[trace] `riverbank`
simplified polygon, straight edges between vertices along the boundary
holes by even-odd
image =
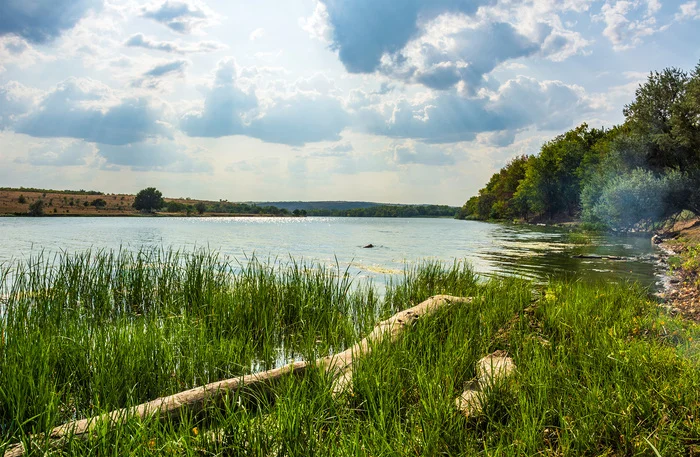
[[[679,314],[685,318],[700,322],[700,219],[679,222],[659,233],[653,239],[665,253],[665,260],[669,270],[669,275],[665,282],[665,289],[660,295],[669,311],[674,314]]]
[[[22,441],[37,456],[61,445],[61,455],[387,455],[654,455],[696,455],[700,450],[700,372],[698,364],[700,326],[665,315],[642,287],[623,284],[552,281],[542,285],[504,277],[483,282],[466,266],[422,263],[391,283],[382,297],[369,283],[355,283],[344,271],[295,262],[274,266],[254,262],[236,274],[230,260],[211,252],[126,251],[59,256],[51,269],[33,259],[15,267],[22,275],[7,275],[9,265],[0,266],[0,386],[0,448]],[[379,341],[367,356],[353,364],[344,392],[334,393],[336,379],[314,368],[254,391],[242,388],[196,412],[183,411],[178,420],[124,418],[115,428],[100,424],[84,439],[70,438],[54,444],[35,436],[70,420],[91,417],[212,382],[331,354],[352,346],[381,320],[437,294],[471,297],[471,303],[455,304],[415,324],[400,337]],[[518,369],[513,378],[484,389],[481,412],[465,417],[454,401],[475,383],[477,361],[494,352],[509,354]]]

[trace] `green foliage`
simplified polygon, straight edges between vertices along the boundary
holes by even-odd
[[[153,187],[149,187],[138,192],[132,206],[139,211],[152,212],[163,207],[164,203],[162,196],[162,193]]]
[[[307,211],[308,215],[313,216],[350,217],[399,217],[403,218],[410,217],[455,217],[460,208],[443,205],[376,205],[378,206],[337,210],[327,209],[314,209]]]
[[[275,266],[255,262],[242,266],[204,250],[189,254],[166,251],[131,252],[123,251],[61,256],[55,264],[32,258],[0,269],[0,290],[4,312],[0,317],[0,452],[7,443],[26,442],[37,456],[46,452],[69,456],[116,455],[305,455],[328,456],[383,455],[593,455],[624,456],[693,454],[700,431],[700,372],[697,359],[699,326],[664,316],[643,289],[629,285],[550,282],[542,287],[510,278],[478,282],[468,266],[427,263],[411,269],[390,284],[382,298],[370,284],[354,284],[345,271],[295,263]],[[296,358],[309,359],[343,350],[368,333],[378,320],[440,292],[474,297],[473,304],[453,305],[419,321],[400,337],[374,344],[371,353],[352,364],[352,390],[337,398],[332,395],[333,378],[316,367],[271,385],[269,396],[244,390],[177,420],[151,417],[141,420],[127,420],[113,429],[98,424],[86,439],[68,438],[51,450],[36,436],[69,419],[79,419],[126,407],[212,381],[276,367]],[[495,350],[507,350],[517,366],[517,373],[509,382],[484,393],[484,415],[466,419],[455,410],[454,400],[476,375],[475,362]]]
[[[183,212],[187,210],[186,205],[175,201],[170,201],[166,203],[165,204],[165,205],[167,212],[175,213],[179,212]]]
[[[206,205],[205,203],[200,201],[195,204],[194,207],[196,210],[200,215],[204,213],[207,209]]]
[[[101,198],[99,198],[94,200],[89,204],[97,208],[103,208],[107,206],[107,202],[103,199]]]
[[[487,186],[465,204],[458,214],[459,218],[493,219],[514,218],[553,220],[579,218],[594,224],[604,223],[613,228],[625,230],[654,223],[687,209],[700,215],[700,64],[691,74],[672,68],[650,74],[648,80],[637,89],[634,101],[625,107],[626,123],[611,129],[592,129],[584,124],[544,144],[538,154],[523,162],[517,173],[510,173],[513,163],[509,164],[491,178]],[[517,176],[516,192],[511,194],[512,184],[502,185],[505,177]]]
[[[44,207],[44,203],[42,199],[38,199],[29,205],[29,215],[32,216],[42,216],[44,213],[43,209]]]
[[[682,178],[676,173],[671,173],[665,176],[657,177],[653,172],[638,168],[629,173],[615,176],[607,180],[601,191],[599,199],[590,209],[586,217],[592,221],[599,221],[609,226],[629,230],[640,224],[646,226],[661,221],[664,215],[664,203],[676,181]]]
[[[18,203],[23,204],[27,203],[26,202],[26,197],[25,199],[24,195],[20,195],[18,198]]]

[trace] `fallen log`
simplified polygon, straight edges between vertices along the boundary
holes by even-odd
[[[591,259],[614,260],[619,261],[626,260],[631,260],[628,258],[619,256],[605,255],[588,255],[582,254],[580,255],[573,255],[572,258],[587,259]]]
[[[468,389],[463,392],[455,401],[456,408],[467,418],[479,415],[483,410],[485,399],[485,393],[515,373],[516,366],[512,359],[503,351],[497,351],[484,357],[477,362],[477,378]]]
[[[244,387],[265,386],[284,376],[303,373],[310,366],[318,366],[336,378],[333,391],[343,391],[351,383],[351,368],[354,357],[369,355],[372,346],[385,338],[395,341],[403,330],[422,317],[433,313],[441,307],[454,303],[470,303],[471,298],[436,295],[377,324],[369,335],[353,346],[340,353],[318,359],[312,362],[301,361],[279,368],[263,372],[216,382],[153,400],[137,406],[117,410],[94,417],[68,422],[51,430],[48,435],[51,447],[59,446],[67,438],[85,438],[99,425],[112,427],[130,418],[142,418],[157,417],[161,419],[178,418],[184,411],[197,412],[210,402],[223,399],[228,393],[235,392]],[[19,457],[24,455],[26,450],[22,442],[7,447],[3,457]],[[40,435],[33,438],[43,441],[46,440],[46,435]]]

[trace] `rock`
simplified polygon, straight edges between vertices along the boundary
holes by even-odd
[[[660,244],[664,241],[662,237],[660,235],[656,234],[651,238],[652,243],[655,244]]]
[[[374,245],[373,244],[369,244],[365,246],[362,247],[365,248],[374,248]]]

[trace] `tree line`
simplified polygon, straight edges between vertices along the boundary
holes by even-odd
[[[650,227],[685,210],[700,215],[700,63],[691,73],[675,68],[667,68],[660,72],[652,72],[635,93],[635,99],[624,108],[625,123],[611,128],[593,128],[583,124],[544,143],[537,155],[516,157],[491,177],[485,187],[467,201],[456,216],[461,219],[496,220],[522,220],[532,222],[550,222],[566,220],[580,220],[618,230],[630,230]]]
[[[325,209],[309,210],[307,215],[314,216],[347,217],[449,217],[453,218],[459,208],[442,205],[380,205],[366,208],[340,209]]]

